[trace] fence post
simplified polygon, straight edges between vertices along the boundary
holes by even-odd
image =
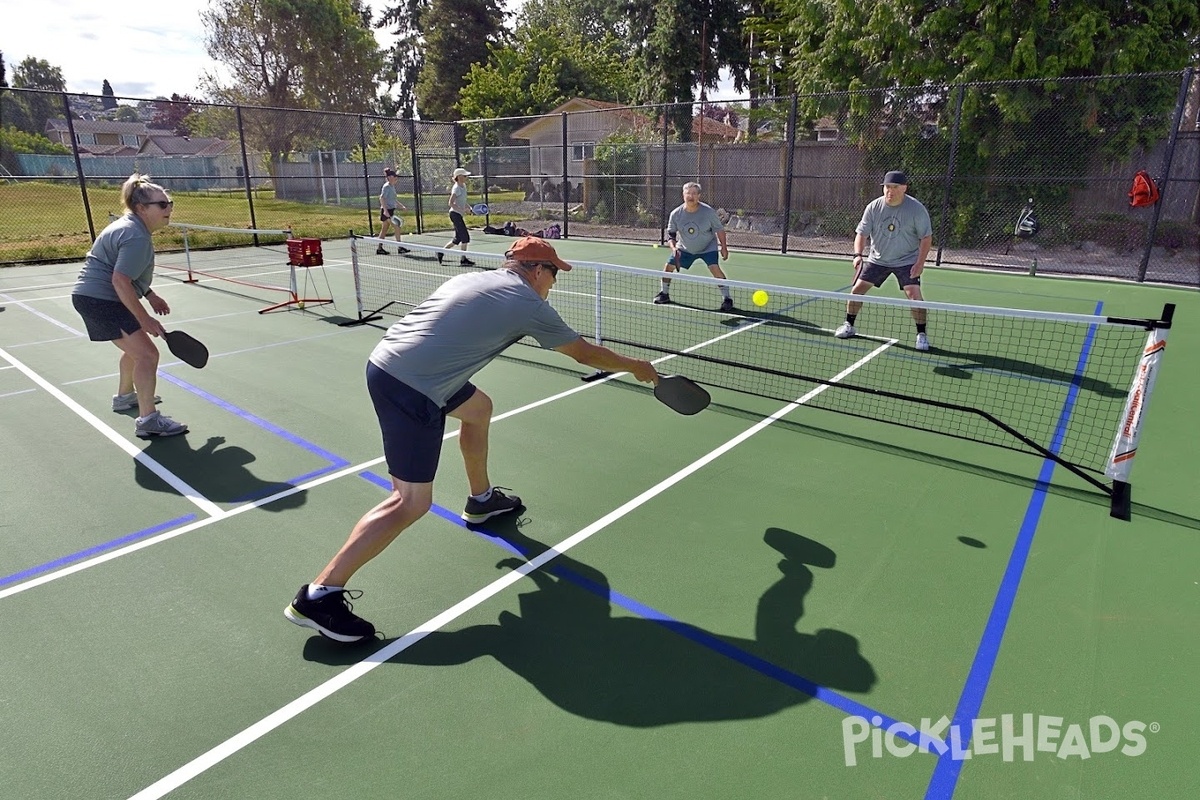
[[[482,202],[489,207],[489,212],[485,219],[485,224],[490,225],[490,197],[488,173],[487,128],[486,121],[480,121],[480,148],[479,152],[480,170],[483,182]]]
[[[561,235],[566,238],[569,233],[568,213],[570,185],[569,181],[568,122],[567,112],[562,112],[562,196],[562,223],[563,227]]]
[[[62,96],[65,115],[72,146],[78,181],[82,196],[90,236],[93,241],[96,236],[85,179],[71,115],[68,95],[63,91]]]
[[[1176,145],[1183,112],[1187,101],[1188,90],[1193,76],[1194,68],[1188,67],[1183,72],[1172,122],[1167,146],[1160,169],[1158,180],[1160,184],[1160,201],[1154,204],[1148,230],[1147,240],[1138,273],[1138,282],[1145,281],[1162,206],[1166,198],[1174,152]]]
[[[955,114],[952,129],[952,135],[947,167],[941,214],[941,230],[938,236],[938,244],[935,265],[940,266],[942,262],[942,254],[947,234],[951,196],[951,188],[956,172],[956,165],[962,107],[965,90],[965,84],[959,84],[955,106]]]
[[[781,244],[781,253],[787,254],[791,217],[794,176],[794,166],[797,122],[798,114],[798,96],[792,93],[788,121],[788,130],[786,138],[785,176],[786,186],[784,197],[784,211],[783,230]]]
[[[665,228],[668,222],[667,199],[668,159],[668,141],[667,106],[663,104],[660,118],[663,130],[662,153],[661,188],[660,207],[659,245],[665,244]],[[614,217],[616,212],[616,201],[614,192]],[[616,184],[614,180],[614,189]]]
[[[372,196],[368,171],[367,144],[365,134],[365,115],[358,115],[360,134],[360,148],[363,177],[366,201],[366,213],[368,221],[368,225],[369,235],[373,237],[375,234],[373,225],[374,221],[371,202]]]
[[[251,228],[256,230],[257,226],[252,191],[251,178],[249,168],[241,105],[235,107],[235,112],[241,148],[244,184],[250,213]],[[258,236],[254,233],[253,238],[255,246],[259,245]]]
[[[417,154],[417,139],[415,121],[411,116],[408,120],[409,127],[410,154],[412,165],[414,204],[414,211],[416,218],[416,234],[424,233],[423,222],[422,197],[418,155]]]

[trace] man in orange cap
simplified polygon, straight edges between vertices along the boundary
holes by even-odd
[[[344,589],[352,575],[431,509],[433,481],[437,470],[447,415],[461,421],[459,441],[471,493],[461,517],[474,524],[521,507],[520,497],[507,495],[491,483],[487,470],[488,432],[493,407],[491,399],[470,382],[470,378],[516,341],[528,336],[582,364],[601,370],[629,372],[641,382],[656,383],[659,374],[648,361],[629,358],[586,340],[566,325],[547,299],[560,271],[572,270],[551,245],[536,237],[524,237],[513,245],[500,269],[465,273],[452,278],[390,328],[368,358],[367,384],[381,428],[393,493],[361,518],[342,547],[312,583],[303,585],[284,613],[289,620],[340,642],[354,642],[375,636],[375,626],[354,614],[349,600],[359,596]]]

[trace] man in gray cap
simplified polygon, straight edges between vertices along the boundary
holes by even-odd
[[[915,198],[907,196],[908,180],[902,171],[890,171],[883,177],[883,195],[868,204],[856,229],[853,264],[857,276],[850,292],[857,295],[865,294],[873,287],[879,287],[889,275],[894,275],[908,299],[922,301],[920,277],[932,243],[932,225],[927,209]],[[850,338],[856,335],[855,321],[862,302],[848,301],[845,321],[834,331],[837,338]],[[911,311],[917,330],[915,345],[917,350],[927,351],[930,347],[926,329],[926,309],[914,307]]]

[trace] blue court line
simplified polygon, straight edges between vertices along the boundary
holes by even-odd
[[[981,708],[1015,601],[1017,592],[1046,499],[1048,488],[1056,463],[1046,458],[1043,463],[986,624],[951,723],[962,731],[962,751],[968,749],[973,722]],[[965,759],[954,759],[950,750],[939,755],[925,795],[926,800],[949,800],[953,795]],[[1080,353],[1075,372],[1075,378],[1065,400],[1049,450],[1058,453],[1079,391],[1079,385],[1094,339],[1095,327],[1091,326]],[[1097,302],[1094,314],[1100,315],[1103,301]]]
[[[161,377],[173,384],[190,392],[229,412],[246,420],[259,427],[332,463],[338,467],[349,465],[349,461],[333,454],[326,450],[267,421],[169,373],[160,372]]]
[[[707,632],[669,616],[605,586],[600,585],[552,561],[548,569],[554,575],[608,600],[614,604],[643,618],[656,623],[681,636],[849,715],[856,715],[868,720],[878,716],[881,720],[879,726],[886,730],[900,721],[732,645]],[[464,521],[459,515],[434,503],[430,511],[527,561],[530,556],[512,543],[474,527]],[[918,726],[913,726],[914,734],[894,729],[896,737],[917,745],[935,748],[943,744],[936,736],[921,733]],[[391,480],[366,470],[359,476],[389,491],[393,490]]]
[[[0,587],[19,582],[99,554],[195,520],[197,515],[192,513],[86,549],[0,578]]]
[[[309,472],[287,481],[275,484],[253,495],[249,495],[235,502],[249,502],[274,493],[284,484],[295,485],[348,465],[349,461],[328,451],[257,416],[164,371],[160,371],[159,375],[166,380],[263,429],[330,462],[327,466]],[[183,522],[188,522],[196,518],[196,514],[190,514],[59,558],[4,577],[0,577],[0,587],[26,579],[65,566],[128,543],[174,527]]]

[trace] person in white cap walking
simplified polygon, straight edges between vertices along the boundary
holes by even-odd
[[[464,254],[460,259],[460,266],[475,266],[474,262],[467,258],[465,254],[470,240],[470,235],[464,217],[469,212],[466,183],[471,174],[468,170],[461,168],[456,168],[453,173],[453,181],[449,197],[449,217],[454,229],[454,238],[445,245],[446,250],[458,245]],[[443,262],[443,254],[438,252],[438,262]]]

